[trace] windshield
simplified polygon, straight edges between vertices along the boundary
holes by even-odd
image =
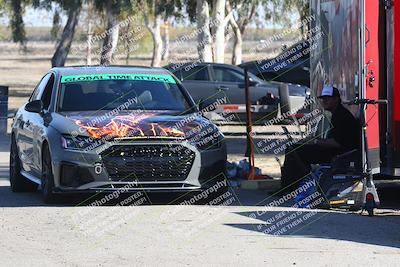
[[[168,110],[182,112],[187,111],[191,106],[176,83],[175,79],[170,75],[125,74],[95,74],[93,75],[84,75],[62,76],[61,81],[61,90],[59,100],[59,111],[82,111],[111,110],[122,107],[127,110]]]

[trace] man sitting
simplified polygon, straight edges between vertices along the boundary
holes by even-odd
[[[323,108],[331,112],[332,114],[330,129],[330,138],[326,139],[317,139],[307,143],[297,144],[286,150],[285,160],[282,169],[281,187],[289,190],[297,187],[302,178],[308,175],[311,171],[311,164],[315,164],[330,163],[333,158],[338,155],[354,149],[359,148],[360,140],[361,139],[358,120],[354,118],[350,111],[343,106],[338,89],[332,86],[324,86],[321,95],[317,98],[321,99]]]

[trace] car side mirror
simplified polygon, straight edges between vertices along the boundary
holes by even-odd
[[[25,110],[29,112],[37,113],[41,113],[43,109],[43,104],[41,100],[35,100],[30,102],[25,105]]]
[[[249,82],[249,86],[252,87],[258,85],[258,82],[255,81],[250,79]],[[245,82],[241,83],[239,87],[241,88],[245,88]]]
[[[306,99],[310,99],[311,97],[311,93],[310,89],[306,88],[308,89],[305,89],[305,93]]]
[[[256,86],[258,83],[255,81],[250,79],[249,82],[249,86]]]
[[[217,107],[215,102],[209,99],[200,99],[198,102],[198,107],[200,111],[207,111],[207,112],[215,110]]]

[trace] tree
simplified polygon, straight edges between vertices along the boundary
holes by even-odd
[[[158,6],[156,6],[156,1],[148,1],[144,4],[145,8],[144,13],[143,13],[145,24],[151,35],[153,43],[153,51],[152,55],[151,66],[157,67],[161,65],[162,55],[162,50],[163,46],[162,44],[161,29],[162,17],[161,12]]]
[[[294,7],[295,9],[298,12],[300,19],[303,23],[310,14],[310,4],[309,0],[285,0],[285,2],[288,2],[289,7]],[[309,24],[302,24],[301,27],[301,31],[303,36],[305,36],[305,35],[309,30],[311,28]]]
[[[75,32],[76,27],[78,23],[82,3],[81,0],[60,0],[56,1],[67,13],[68,17],[66,25],[65,25],[60,39],[57,45],[56,50],[51,60],[52,67],[60,66],[64,66],[72,43]]]
[[[197,20],[198,38],[198,43],[197,48],[199,56],[199,60],[203,62],[213,62],[212,47],[213,42],[210,30],[209,3],[205,0],[196,0],[196,16]]]
[[[131,21],[128,21],[127,25],[120,28],[120,35],[123,35],[119,38],[121,38],[123,48],[124,48],[126,54],[125,57],[125,64],[128,65],[129,65],[130,55],[131,50],[132,50],[130,38],[132,37],[133,33],[132,34],[133,29],[133,25],[132,25]]]
[[[60,66],[64,66],[72,43],[75,32],[76,27],[78,23],[80,13],[83,0],[24,0],[31,4],[35,8],[40,8],[48,10],[52,9],[53,4],[55,4],[63,11],[61,12],[66,12],[68,17],[67,22],[63,29],[61,36],[57,43],[55,52],[51,60],[52,67]]]
[[[179,16],[179,12],[182,8],[182,4],[180,0],[141,0],[139,2],[141,6],[143,11],[143,15],[145,24],[151,35],[153,42],[153,50],[152,57],[151,66],[160,66],[161,64],[163,52],[163,42],[161,32],[161,28],[162,22],[166,20],[171,16]]]
[[[10,24],[14,43],[15,42],[19,42],[26,51],[26,38],[23,19],[24,7],[31,4],[35,8],[43,8],[48,10],[52,9],[52,4],[54,3],[60,6],[63,11],[67,12],[68,16],[68,19],[60,39],[56,47],[56,50],[51,60],[53,66],[64,66],[68,54],[70,49],[78,20],[82,2],[82,0],[9,0],[6,2],[11,8],[11,15]]]
[[[309,0],[264,0],[263,2],[265,7],[267,7],[269,3],[273,4],[274,8],[271,12],[267,12],[266,15],[269,19],[272,15],[275,21],[286,25],[290,26],[292,22],[291,18],[294,12],[298,14],[300,21],[305,21],[310,14],[310,9]],[[309,24],[302,24],[300,29],[303,36],[305,36],[307,31],[311,28]]]
[[[24,24],[23,17],[24,10],[24,6],[23,5],[25,4],[23,0],[9,0],[5,3],[7,3],[10,10],[11,15],[10,20],[10,27],[11,29],[13,42],[19,43],[23,50],[25,51],[27,50],[26,46],[26,42],[27,42]]]
[[[54,12],[53,17],[53,23],[52,28],[50,33],[52,41],[57,41],[59,37],[59,33],[61,29],[61,19],[60,12],[57,8]]]
[[[87,38],[86,41],[87,45],[86,50],[86,65],[91,65],[92,63],[92,56],[91,58],[92,50],[92,40],[93,34],[92,25],[93,25],[95,21],[93,18],[93,14],[95,14],[95,9],[92,1],[88,1],[86,5],[85,6],[86,16],[85,20],[86,24],[86,34]]]
[[[162,60],[168,60],[169,56],[170,43],[170,39],[169,30],[170,24],[168,19],[167,18],[164,22],[163,29],[164,27],[164,33],[162,37],[163,41],[163,45]]]
[[[225,47],[225,30],[227,22],[227,20],[225,20],[225,14],[226,0],[214,0],[213,5],[214,11],[215,9],[214,16],[214,28],[213,26],[215,38],[214,43],[214,47],[215,51],[214,56],[214,62],[219,63],[224,63]]]
[[[225,46],[225,32],[227,24],[229,20],[230,13],[226,16],[225,10],[226,0],[188,0],[186,3],[186,9],[192,22],[197,21],[198,41],[198,47],[199,60],[209,62],[217,62],[222,63],[224,62]]]
[[[101,52],[100,65],[110,65],[112,61],[113,55],[116,49],[118,44],[119,32],[119,17],[121,13],[121,8],[124,1],[120,0],[112,0],[104,1],[96,0],[96,6],[99,11],[104,11],[106,15],[107,24]]]
[[[2,17],[5,13],[6,2],[5,1],[7,0],[0,0],[0,17]]]
[[[242,46],[243,40],[242,40],[244,32],[250,21],[254,18],[256,14],[256,10],[258,3],[256,0],[232,1],[232,7],[230,1],[228,0],[226,7],[227,11],[230,15],[229,16],[229,24],[232,28],[234,32],[234,38],[235,36],[232,55],[232,64],[235,65],[242,63]]]

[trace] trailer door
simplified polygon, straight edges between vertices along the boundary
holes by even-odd
[[[364,21],[364,29],[361,36],[364,40],[364,62],[363,77],[364,81],[361,83],[364,85],[361,91],[361,97],[371,99],[380,99],[380,89],[385,90],[385,88],[381,88],[381,78],[386,78],[379,72],[383,69],[380,66],[383,56],[382,52],[384,47],[384,43],[382,44],[382,38],[380,38],[380,31],[384,28],[380,19],[379,15],[383,7],[380,0],[365,0],[362,12]],[[380,162],[380,138],[386,139],[386,135],[380,127],[379,105],[374,106],[369,105],[366,112],[366,120],[368,124],[367,133],[368,137],[369,157],[374,173],[379,172]],[[383,125],[386,122],[382,121]]]

